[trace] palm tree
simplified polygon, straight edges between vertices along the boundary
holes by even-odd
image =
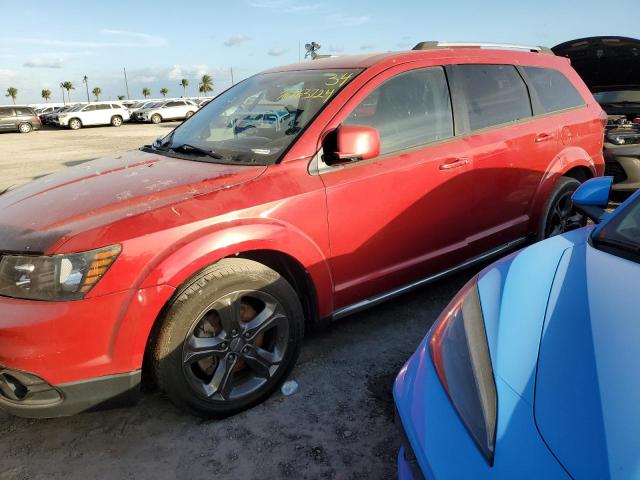
[[[8,89],[7,87],[7,92],[6,97],[11,97],[14,105],[15,105],[15,100],[18,93],[18,91],[17,89],[13,87],[9,87]]]
[[[117,98],[120,101],[125,100],[126,96],[122,95],[118,95]]]
[[[183,88],[185,98],[187,95],[187,88],[189,85],[189,80],[185,78],[183,78],[180,83],[180,84]]]
[[[143,88],[142,93],[145,99],[151,94],[151,92],[149,88]]]
[[[165,98],[169,91],[167,88],[162,88],[160,91],[160,92]]]
[[[92,91],[92,93],[95,97],[97,102],[98,100],[99,102],[99,97],[101,93],[101,89],[99,87],[95,87]]]
[[[64,83],[62,82],[61,81],[59,86],[60,86],[63,98],[63,102],[66,106],[66,100],[64,94]]]
[[[41,92],[41,96],[48,104],[48,101],[51,97],[51,91],[47,89],[43,89]]]
[[[203,93],[206,97],[207,96],[207,92],[213,91],[213,89],[214,85],[212,77],[206,74],[202,76],[201,81],[199,87],[199,91]]]
[[[75,88],[72,82],[68,81],[66,81],[61,84],[63,89],[67,90],[67,95],[69,103],[71,102],[70,99],[70,90]]]

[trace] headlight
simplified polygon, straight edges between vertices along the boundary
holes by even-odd
[[[477,285],[475,279],[467,284],[447,308],[434,328],[430,341],[430,353],[440,380],[460,418],[487,461],[492,465],[494,456],[497,416],[497,395]]]
[[[82,299],[97,283],[104,275],[120,253],[121,248],[118,244],[96,250],[75,254],[47,256],[33,256],[5,255],[0,258],[0,295],[10,297],[34,300],[67,301]]]

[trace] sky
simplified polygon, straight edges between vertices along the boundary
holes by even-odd
[[[236,81],[271,67],[297,62],[304,53],[304,44],[311,41],[321,44],[320,53],[338,55],[408,49],[423,40],[486,41],[552,46],[564,41],[587,36],[614,35],[638,37],[639,1],[626,2],[614,15],[607,13],[603,0],[536,0],[434,1],[292,0],[176,1],[154,0],[67,1],[59,2],[40,0],[19,3],[1,0],[12,8],[4,8],[0,31],[0,104],[11,104],[11,99],[5,96],[8,87],[18,88],[17,103],[41,103],[41,89],[51,89],[53,103],[62,101],[60,82],[71,81],[76,89],[71,91],[71,100],[87,101],[83,77],[88,76],[89,90],[100,86],[104,101],[126,94],[123,71],[126,67],[131,98],[142,98],[142,88],[150,88],[154,97],[160,97],[159,89],[167,87],[170,96],[182,96],[181,78],[190,79],[189,95],[197,96],[198,78],[206,73],[213,77],[215,94],[231,85],[231,68]]]

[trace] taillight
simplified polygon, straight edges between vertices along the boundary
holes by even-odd
[[[476,444],[487,461],[492,465],[494,456],[497,418],[497,394],[477,285],[475,279],[465,286],[443,313],[434,328],[430,341],[430,353],[439,378],[454,408]]]
[[[601,110],[599,117],[600,122],[601,121],[603,128],[606,128],[609,120],[608,115],[604,110]]]

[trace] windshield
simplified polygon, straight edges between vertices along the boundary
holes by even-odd
[[[594,246],[604,251],[638,262],[640,262],[640,197],[636,197],[635,200],[623,207],[622,211],[618,212],[599,230],[595,234],[592,239]]]
[[[340,89],[353,79],[360,70],[308,70],[258,74],[236,85],[212,100],[191,119],[178,127],[156,149],[167,150],[187,145],[215,153],[223,159],[250,163],[269,164],[277,162],[283,154],[311,121]]]
[[[630,103],[640,103],[640,90],[615,90],[613,91],[604,91],[593,93],[594,97],[598,103],[603,104]]]

